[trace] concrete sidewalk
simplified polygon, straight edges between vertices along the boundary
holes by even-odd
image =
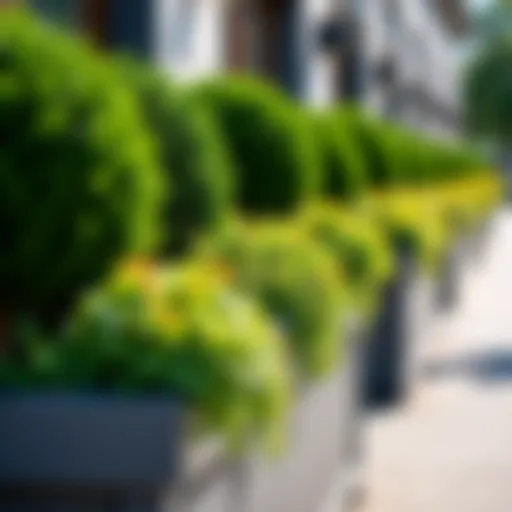
[[[410,403],[402,410],[379,415],[369,421],[369,444],[368,491],[362,512],[512,512],[512,211],[505,211],[495,220],[489,247],[484,260],[467,275],[463,299],[454,314],[429,338],[422,367],[424,372]]]

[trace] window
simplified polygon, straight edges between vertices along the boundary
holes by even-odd
[[[390,29],[395,30],[399,28],[401,23],[400,0],[384,0],[384,15],[386,26]]]

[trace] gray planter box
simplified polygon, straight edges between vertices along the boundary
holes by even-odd
[[[482,262],[486,255],[488,249],[490,245],[490,240],[492,224],[493,217],[491,216],[481,223],[476,230],[472,235],[472,239],[471,243],[472,247],[471,250],[474,263],[478,265]]]
[[[360,502],[366,494],[366,466],[367,460],[365,426],[364,390],[366,361],[368,346],[368,338],[367,327],[363,330],[359,329],[352,338],[350,348],[351,357],[346,367],[347,376],[346,403],[344,438],[342,457],[343,469],[341,473],[342,501],[345,509],[349,510]]]
[[[134,399],[58,394],[46,395],[0,395],[0,510],[7,512],[108,511],[157,510],[159,490],[175,478],[181,461],[182,411],[178,403],[164,400]]]
[[[335,487],[342,486],[339,502],[352,496],[362,485],[359,470],[362,458],[361,374],[360,365],[362,344],[355,337],[347,348],[346,361],[338,374],[324,383],[307,389],[298,403],[290,425],[289,444],[286,452],[274,462],[255,456],[230,458],[219,443],[212,441],[196,442],[184,436],[184,409],[173,401],[57,394],[53,395],[0,395],[0,511],[5,512],[282,512],[317,512]]]
[[[444,312],[448,312],[457,306],[461,297],[463,296],[466,284],[473,278],[475,271],[482,262],[485,257],[487,249],[490,243],[491,219],[488,219],[473,231],[465,234],[456,242],[447,256],[439,278],[437,297],[437,301],[438,311]]]
[[[184,442],[185,450],[184,463],[173,485],[162,492],[158,512],[238,512],[244,509],[247,484],[247,463],[242,457],[230,457],[226,452],[222,444],[213,438],[199,442],[190,440]]]
[[[305,388],[290,420],[288,439],[289,443],[284,453],[273,461],[259,454],[234,460],[226,458],[225,454],[214,445],[195,447],[192,451],[193,457],[185,457],[185,461],[197,460],[183,471],[175,488],[168,495],[165,510],[171,512],[280,512],[284,511],[305,512],[320,512],[327,502],[334,501],[334,510],[345,510],[344,506],[360,496],[364,488],[363,472],[364,452],[361,366],[363,362],[364,348],[361,331],[357,330],[349,339],[344,363],[338,373],[323,383]]]
[[[176,401],[95,397],[63,395],[20,395],[0,398],[0,511],[8,512],[238,512],[243,504],[243,490],[247,484],[244,477],[245,464],[228,458],[220,445],[210,441],[198,442],[184,437],[184,411]]]
[[[317,512],[327,506],[327,502],[334,502],[335,510],[341,510],[354,495],[361,492],[364,484],[362,480],[363,439],[362,416],[360,353],[364,345],[360,335],[354,335],[348,344],[344,363],[340,372],[327,381],[307,389],[298,405],[290,429],[288,453],[274,463],[258,458],[249,461],[245,505],[239,512]]]
[[[450,311],[458,304],[461,294],[461,289],[463,285],[465,267],[467,262],[468,250],[467,245],[464,241],[454,245],[445,257],[439,276],[436,297],[436,304],[438,312],[446,312]]]

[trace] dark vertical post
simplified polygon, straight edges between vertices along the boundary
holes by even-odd
[[[411,307],[412,292],[416,278],[416,267],[412,254],[408,251],[399,251],[399,258],[400,263],[396,277],[388,286],[385,292],[382,305],[382,309],[369,336],[367,357],[365,373],[365,400],[368,405],[388,406],[397,404],[407,397],[410,387],[410,381],[413,365],[412,356],[414,352],[413,345],[416,341],[411,330]]]

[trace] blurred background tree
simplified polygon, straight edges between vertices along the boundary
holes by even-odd
[[[468,127],[472,134],[492,145],[505,167],[510,168],[512,141],[512,0],[496,0],[488,2],[476,2],[478,8],[475,14],[475,43],[474,52],[468,66],[465,85],[465,103]]]
[[[478,135],[490,136],[502,144],[509,146],[512,138],[512,35],[503,35],[496,38],[489,39],[479,49],[468,70],[466,96],[468,119],[471,130]]]
[[[496,0],[485,2],[481,0],[476,2],[477,7],[482,6],[477,10],[476,17],[476,22],[477,36],[482,40],[498,38],[504,36],[512,37],[512,0]]]

